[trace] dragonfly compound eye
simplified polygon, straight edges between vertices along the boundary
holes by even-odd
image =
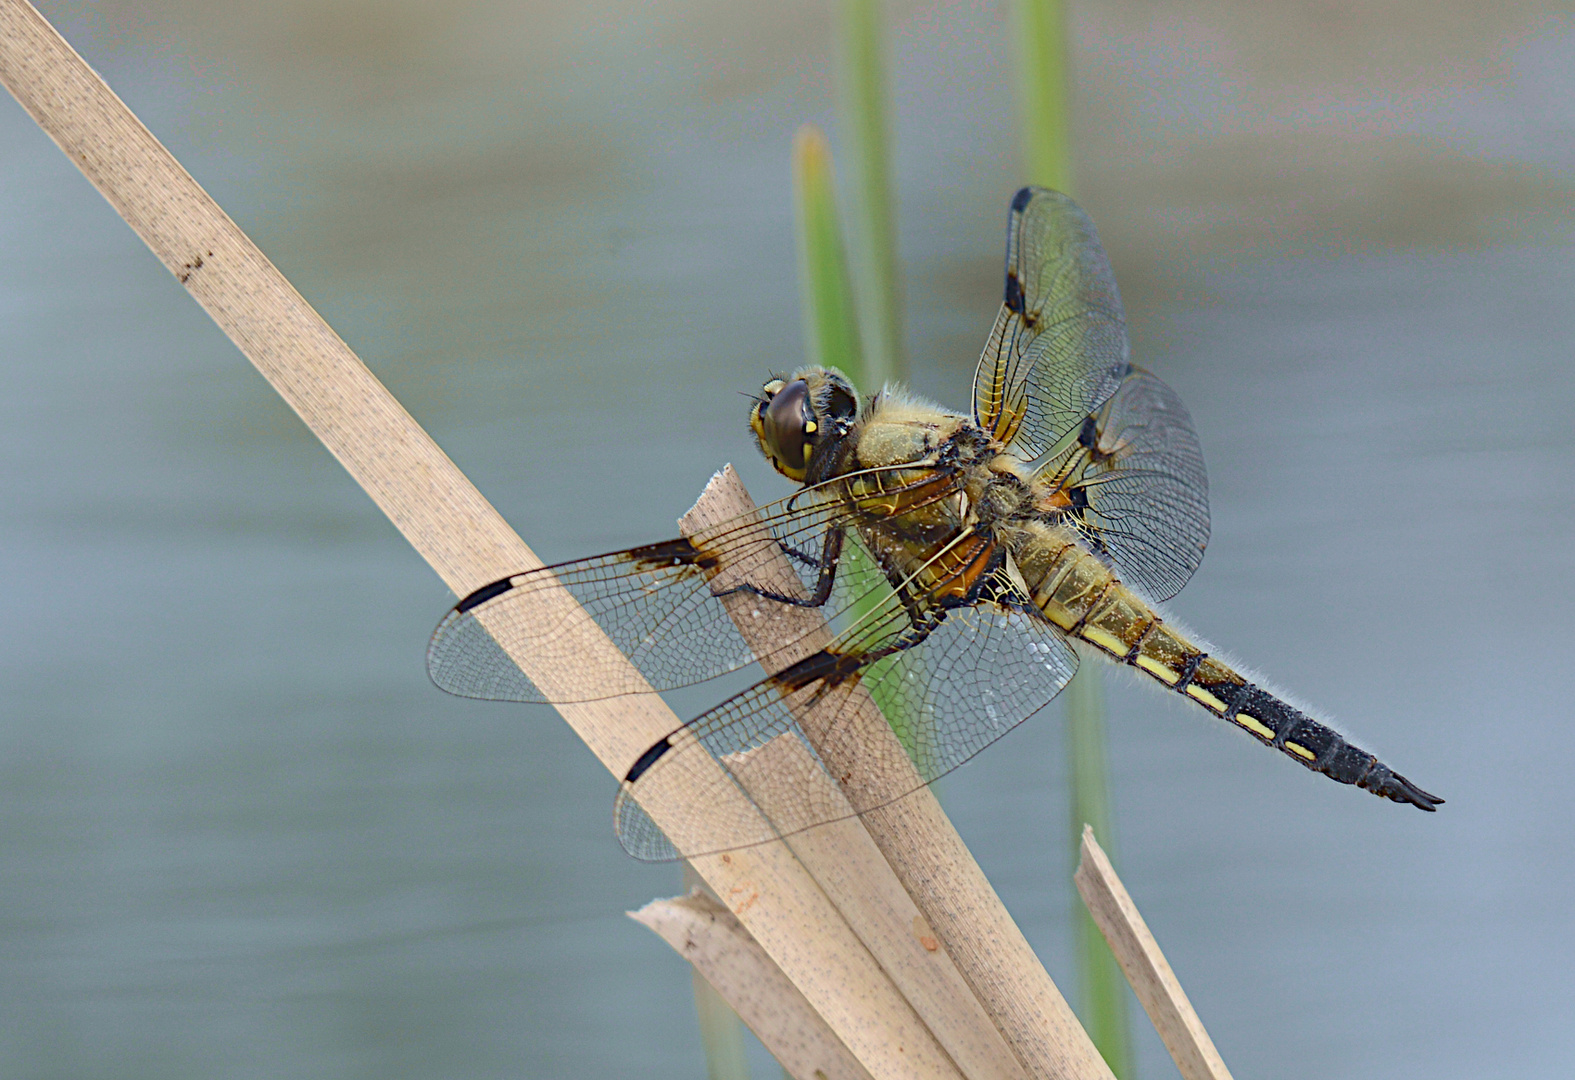
[[[794,479],[801,479],[807,464],[807,455],[811,447],[810,438],[816,430],[810,403],[810,392],[806,380],[798,379],[782,387],[771,399],[761,415],[761,441],[764,450],[782,472]]]

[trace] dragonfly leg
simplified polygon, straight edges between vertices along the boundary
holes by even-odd
[[[813,566],[819,568],[822,564],[821,558],[793,546],[784,541],[779,541],[779,546],[784,555],[803,565]]]
[[[862,672],[878,661],[921,644],[946,616],[945,609],[938,609],[919,622],[911,624],[899,637],[878,648],[861,653],[856,646],[845,651],[837,648],[823,649],[799,661],[769,678],[783,693],[792,693],[819,682],[814,694],[806,703],[806,707],[819,701],[829,689]]]
[[[835,527],[827,529],[822,552],[818,559],[778,541],[784,553],[818,569],[815,587],[808,597],[790,595],[752,584],[746,583],[715,593],[719,597],[743,592],[753,594],[772,601],[800,607],[815,608],[823,606],[830,597],[843,544],[843,530]]]
[[[871,650],[864,655],[860,666],[866,668],[878,661],[913,648],[923,643],[945,618],[947,609],[938,607],[928,611],[922,611],[915,606],[910,606],[908,612],[910,624],[898,637],[884,645]]]

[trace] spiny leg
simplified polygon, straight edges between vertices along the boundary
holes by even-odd
[[[830,527],[827,531],[819,559],[779,541],[778,545],[785,554],[802,562],[818,568],[816,585],[809,597],[793,596],[747,583],[714,593],[719,597],[742,593],[748,593],[776,602],[799,607],[816,608],[823,606],[830,597],[843,545],[843,530],[839,527]]]

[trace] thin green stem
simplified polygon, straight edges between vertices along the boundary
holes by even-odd
[[[1073,180],[1065,15],[1061,0],[1017,0],[1018,81],[1024,167],[1028,181],[1070,193]],[[1065,691],[1070,785],[1070,831],[1075,862],[1084,823],[1092,825],[1096,836],[1114,861],[1114,838],[1111,819],[1106,758],[1102,671],[1092,663],[1084,665]],[[1081,1014],[1090,1035],[1115,1076],[1128,1080],[1134,1075],[1125,979],[1107,944],[1081,903],[1074,904],[1074,916],[1081,989]]]
[[[839,103],[850,167],[854,283],[864,351],[866,388],[873,393],[885,383],[905,378],[905,371],[895,239],[895,201],[891,176],[884,23],[880,0],[843,0],[841,8]]]
[[[1067,710],[1072,849],[1075,863],[1084,824],[1092,825],[1096,837],[1114,862],[1114,842],[1108,793],[1102,670],[1089,663],[1080,670],[1064,693]],[[1125,978],[1101,933],[1081,903],[1074,904],[1080,976],[1080,1009],[1087,1031],[1114,1074],[1123,1080],[1134,1076]]]
[[[796,134],[793,150],[793,172],[803,321],[806,349],[810,363],[839,368],[860,386],[865,376],[857,318],[841,232],[830,149],[822,132],[812,125],[803,125]]]
[[[800,129],[794,143],[793,172],[798,231],[799,264],[806,346],[810,362],[838,367],[866,393],[876,388],[859,347],[861,339],[841,234],[830,150],[822,133],[811,124]],[[872,697],[910,754],[918,744],[919,733],[911,730],[897,688],[878,682],[871,686]],[[858,581],[872,568],[856,542],[843,552],[840,574]],[[857,601],[849,615],[855,622],[871,611],[881,600],[878,594]]]
[[[1065,14],[1060,0],[1016,0],[1019,100],[1022,127],[1024,164],[1028,181],[1070,193],[1073,178],[1065,39]]]

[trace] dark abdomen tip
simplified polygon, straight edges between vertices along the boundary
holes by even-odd
[[[1403,803],[1408,803],[1428,812],[1434,812],[1445,800],[1424,791],[1405,778],[1381,764],[1375,764],[1366,776],[1358,782],[1359,786],[1379,796]]]

